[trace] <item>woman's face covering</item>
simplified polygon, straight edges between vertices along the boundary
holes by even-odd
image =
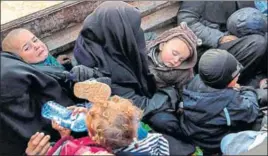
[[[128,56],[131,51],[138,51],[141,49],[146,49],[145,44],[144,35],[143,31],[140,26],[141,24],[141,18],[140,11],[134,7],[124,2],[103,2],[96,10],[85,19],[84,26],[82,30],[82,34],[86,38],[91,40],[104,46],[106,45],[113,48],[121,53],[125,53],[125,56]]]

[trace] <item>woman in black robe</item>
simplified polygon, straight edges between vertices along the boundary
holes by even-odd
[[[143,31],[140,26],[141,24],[141,15],[138,9],[124,2],[108,2],[106,1],[101,4],[85,19],[83,27],[76,42],[74,50],[74,55],[78,63],[93,68],[97,68],[103,75],[111,78],[112,82],[111,88],[114,95],[118,95],[128,99],[132,100],[135,105],[143,110],[143,121],[147,123],[156,131],[165,134],[171,135],[166,137],[169,143],[177,146],[170,146],[170,153],[185,155],[191,154],[194,150],[193,146],[182,141],[185,137],[181,136],[179,123],[176,115],[177,107],[180,101],[176,90],[172,87],[157,90],[154,77],[149,71],[148,66],[145,40]]]
[[[152,74],[149,73],[147,59],[146,48],[143,30],[141,28],[141,16],[139,10],[128,4],[123,2],[103,2],[98,8],[85,19],[84,25],[76,42],[74,52],[75,57],[79,63],[92,68],[96,68],[106,76],[112,78],[112,86],[111,86],[113,94],[121,96],[132,100],[135,105],[144,110],[144,114],[143,121],[150,124],[152,128],[159,132],[169,134],[178,138],[179,133],[176,133],[179,131],[178,120],[174,112],[176,111],[179,100],[176,90],[173,87],[156,90],[156,85]]]

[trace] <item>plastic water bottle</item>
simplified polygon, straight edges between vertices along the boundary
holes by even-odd
[[[43,105],[41,113],[43,117],[51,120],[55,120],[58,124],[65,128],[66,128],[70,129],[75,132],[82,132],[87,131],[87,129],[85,121],[85,115],[84,113],[80,113],[74,116],[72,115],[72,111],[67,109],[67,108],[53,101],[49,101]]]
[[[255,7],[259,10],[265,15],[267,16],[268,15],[268,11],[267,2],[266,0],[255,0],[254,3],[255,3]]]
[[[43,117],[48,119],[56,121],[62,127],[70,129],[75,132],[83,132],[87,131],[85,120],[86,117],[84,113],[80,113],[74,116],[72,116],[72,111],[61,105],[53,101],[49,101],[43,105],[41,113]],[[148,133],[142,126],[140,122],[138,128],[137,132],[138,140],[141,140],[147,137]],[[88,108],[90,108],[90,106],[85,106]]]

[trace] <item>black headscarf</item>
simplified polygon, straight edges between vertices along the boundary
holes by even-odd
[[[141,95],[150,96],[155,90],[155,82],[152,75],[149,73],[147,61],[146,48],[143,30],[141,28],[141,16],[139,10],[124,2],[103,2],[85,20],[82,30],[76,42],[74,53],[75,57],[79,63],[91,67],[96,67],[107,76],[111,77],[113,83],[115,83],[125,87],[130,87],[136,90],[136,93]]]

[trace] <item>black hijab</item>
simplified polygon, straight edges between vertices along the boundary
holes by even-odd
[[[147,61],[146,48],[143,30],[141,28],[141,16],[139,10],[124,2],[108,2],[108,1],[101,4],[85,19],[83,27],[77,40],[74,51],[75,58],[77,59],[78,63],[91,67],[96,67],[107,76],[111,77],[113,83],[126,87],[131,87],[140,95],[151,96],[155,90],[155,82],[152,75],[149,73]]]

